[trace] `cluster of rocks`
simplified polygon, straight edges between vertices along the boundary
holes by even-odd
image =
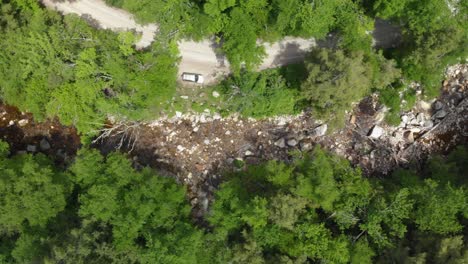
[[[390,143],[398,149],[404,148],[429,131],[439,124],[447,115],[455,110],[458,105],[465,97],[466,88],[468,83],[468,71],[464,65],[456,65],[448,69],[447,74],[452,79],[444,81],[443,86],[444,93],[442,96],[443,99],[427,102],[420,100],[412,110],[401,115],[401,124],[395,128],[390,126],[382,126],[376,125],[371,128],[367,137],[374,139],[384,138],[388,139]]]

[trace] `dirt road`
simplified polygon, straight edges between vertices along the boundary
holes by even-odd
[[[158,28],[156,24],[141,25],[137,23],[132,15],[125,11],[108,6],[101,0],[79,0],[71,2],[55,2],[52,0],[42,0],[42,3],[48,8],[57,10],[65,14],[74,13],[80,15],[87,14],[99,22],[102,28],[106,28],[114,30],[128,30],[133,29],[142,34],[141,40],[136,44],[137,48],[143,48],[150,45],[156,34]],[[218,76],[221,76],[229,72],[229,64],[222,55],[217,54],[214,41],[208,40],[197,42],[184,40],[179,42],[179,48],[182,59],[179,68],[180,74],[183,72],[193,72],[203,74],[207,83],[215,81]],[[286,38],[278,42],[271,44],[264,44],[267,55],[259,69],[265,69],[302,60],[306,50],[315,44],[314,39]]]
[[[140,41],[136,44],[137,48],[143,48],[151,44],[158,28],[156,24],[141,25],[137,24],[132,15],[120,9],[110,7],[100,0],[82,0],[70,2],[67,1],[63,2],[55,2],[52,0],[42,0],[42,3],[47,7],[51,9],[55,9],[65,14],[73,13],[81,16],[87,14],[99,22],[102,28],[116,30],[129,30],[134,29],[142,34]]]
[[[74,13],[80,15],[86,14],[99,22],[101,27],[116,30],[128,30],[132,29],[141,33],[142,37],[136,45],[137,48],[143,48],[149,46],[156,35],[158,28],[156,24],[141,25],[136,22],[133,16],[126,11],[108,6],[101,0],[78,0],[71,2],[67,1],[63,2],[55,2],[52,0],[40,0],[46,7],[57,10],[65,14]],[[182,58],[179,67],[179,74],[186,72],[200,73],[204,75],[206,83],[211,83],[216,81],[218,77],[226,75],[229,71],[229,64],[222,54],[219,54],[216,43],[209,39],[199,42],[195,42],[182,39],[179,43],[180,54]],[[275,43],[258,43],[265,46],[266,56],[263,62],[259,67],[259,70],[276,67],[300,61],[304,58],[306,51],[317,44],[313,38],[309,39],[287,37]],[[374,45],[385,48],[394,47],[400,42],[400,31],[398,27],[388,22],[378,19],[377,18],[374,33]],[[322,41],[325,46],[333,45],[334,44]]]

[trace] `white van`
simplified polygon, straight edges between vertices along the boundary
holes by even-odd
[[[197,83],[202,84],[204,83],[204,79],[202,75],[200,74],[192,73],[188,73],[184,72],[182,75],[182,80],[184,81],[193,82]]]

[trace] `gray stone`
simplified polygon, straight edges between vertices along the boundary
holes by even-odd
[[[382,136],[384,132],[383,128],[382,128],[379,126],[375,125],[370,131],[368,135],[371,138],[377,139],[381,137]]]
[[[438,110],[442,109],[443,105],[443,103],[439,101],[436,101],[433,105],[433,109],[437,111]]]
[[[50,149],[51,147],[51,146],[47,139],[43,138],[40,142],[40,148],[42,151],[46,151]]]
[[[314,129],[314,134],[317,136],[324,136],[326,133],[328,128],[327,124],[324,124]]]
[[[283,138],[281,138],[277,140],[274,144],[274,145],[278,147],[283,148],[286,146],[285,139]]]
[[[289,139],[287,142],[287,145],[293,147],[295,147],[297,144],[298,143],[296,139],[292,138],[293,139]]]
[[[30,152],[36,152],[37,151],[37,147],[34,145],[27,145],[27,151]]]
[[[301,142],[300,145],[301,150],[304,151],[310,150],[312,148],[312,144],[310,143]]]
[[[433,121],[431,120],[426,120],[423,125],[424,128],[432,128],[434,125]]]
[[[447,114],[448,113],[444,110],[442,109],[438,111],[432,116],[435,118],[440,119],[444,118]]]

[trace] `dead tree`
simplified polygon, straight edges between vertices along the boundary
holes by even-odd
[[[108,140],[117,139],[115,149],[119,150],[123,148],[123,147],[129,149],[128,153],[132,152],[138,140],[140,135],[140,131],[139,127],[141,126],[141,122],[125,122],[121,121],[116,123],[109,127],[106,127],[98,131],[99,136],[91,142],[94,144]]]

